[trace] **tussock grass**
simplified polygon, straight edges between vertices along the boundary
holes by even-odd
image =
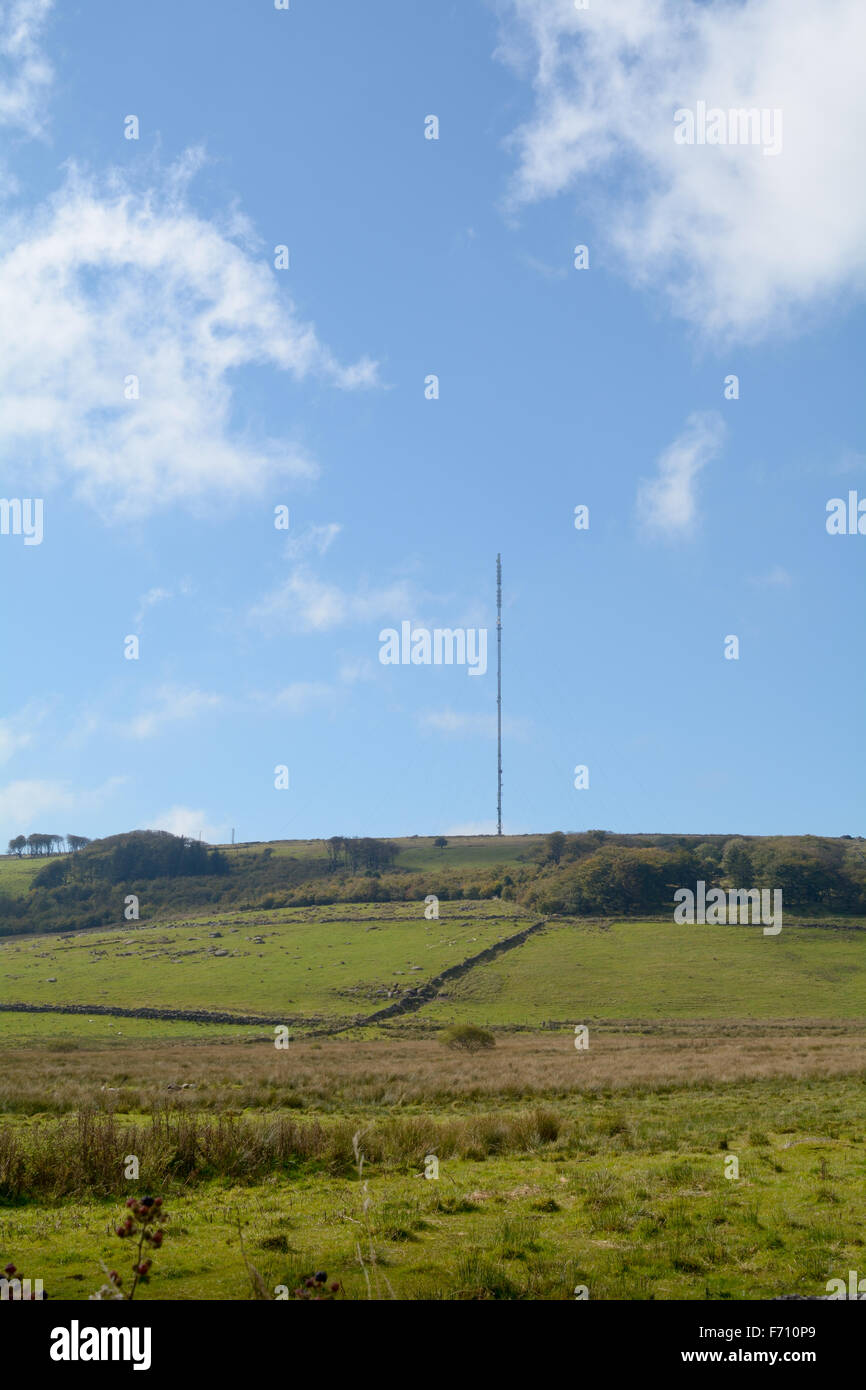
[[[123,1172],[127,1154],[136,1156],[150,1188],[168,1191],[176,1184],[192,1185],[216,1178],[251,1183],[277,1172],[289,1173],[310,1164],[344,1176],[354,1169],[353,1139],[358,1123],[348,1118],[325,1121],[280,1116],[269,1118],[200,1115],[165,1110],[155,1112],[149,1121],[123,1122],[115,1115],[83,1110],[73,1117],[0,1128],[0,1202],[15,1202],[39,1196],[54,1199],[75,1195],[125,1195],[130,1189]],[[529,1153],[556,1142],[564,1125],[552,1111],[533,1108],[513,1114],[502,1113],[438,1119],[419,1116],[383,1119],[363,1128],[362,1141],[366,1163],[386,1168],[422,1167],[426,1154],[435,1153],[442,1159],[482,1159],[499,1154]]]
[[[794,1026],[746,1030],[734,1023],[711,1028],[696,1023],[686,1036],[648,1032],[594,1032],[589,1051],[577,1053],[569,1033],[500,1034],[493,1053],[452,1053],[433,1038],[339,1038],[292,1042],[287,1052],[276,1052],[271,1036],[256,1041],[197,1044],[129,1043],[67,1050],[45,1047],[0,1049],[0,1114],[61,1114],[82,1108],[146,1112],[167,1102],[185,1110],[288,1109],[339,1113],[363,1108],[495,1104],[566,1100],[577,1095],[681,1085],[708,1086],[736,1081],[779,1078],[810,1079],[866,1073],[866,1038],[860,1025]],[[628,1111],[619,1106],[617,1113],[623,1144],[629,1139]]]
[[[99,1282],[99,1259],[113,1259],[111,1230],[127,1192],[158,1189],[170,1200],[170,1240],[148,1297],[233,1299],[250,1296],[238,1249],[238,1222],[267,1287],[295,1286],[316,1268],[341,1281],[349,1299],[370,1297],[355,1247],[375,1250],[384,1297],[459,1300],[574,1299],[577,1286],[587,1285],[592,1299],[767,1298],[780,1293],[823,1293],[827,1279],[861,1266],[866,1205],[862,1079],[841,1077],[642,1089],[576,1095],[571,1102],[455,1113],[444,1107],[429,1115],[224,1115],[175,1111],[137,1119],[104,1113],[3,1122],[0,1150],[0,1251],[43,1276],[51,1297],[81,1299]],[[121,1159],[131,1150],[144,1148],[141,1184],[128,1184],[119,1177]],[[438,1181],[424,1180],[424,1156],[432,1150],[440,1157]],[[725,1156],[739,1155],[740,1180],[726,1181]],[[356,1132],[366,1161],[360,1183],[351,1138]],[[751,1135],[767,1136],[769,1144],[752,1147]],[[27,1182],[42,1188],[26,1201]],[[630,1144],[622,1148],[624,1115]]]

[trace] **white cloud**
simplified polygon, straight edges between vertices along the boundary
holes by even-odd
[[[777,564],[770,571],[763,575],[753,577],[751,582],[761,587],[787,588],[792,585],[793,579],[790,573],[783,567]]]
[[[76,805],[76,794],[65,783],[49,780],[23,779],[8,784],[0,789],[0,823],[13,819],[21,825],[21,833],[27,833],[40,815],[70,810]]]
[[[310,524],[295,537],[291,537],[286,544],[286,553],[292,560],[299,560],[313,554],[320,556],[325,554],[343,529],[339,523],[328,523],[326,524]]]
[[[221,844],[227,842],[232,828],[226,823],[218,824],[210,822],[206,812],[182,806],[174,806],[154,817],[148,829],[167,831],[172,834],[192,839],[200,838],[210,844]]]
[[[177,596],[187,597],[195,592],[195,586],[191,580],[183,579],[179,584],[176,590],[168,589],[161,586],[154,586],[141,596],[134,620],[137,627],[141,625],[148,611],[161,603],[173,600]]]
[[[701,469],[717,455],[721,447],[725,431],[721,418],[715,411],[692,414],[688,419],[684,430],[659,458],[657,476],[640,484],[638,491],[638,507],[640,524],[652,530],[669,534],[686,532],[693,526],[696,516],[695,480]]]
[[[21,749],[31,746],[37,730],[47,717],[50,711],[47,703],[32,700],[23,709],[0,720],[0,764],[5,764]]]
[[[292,715],[299,715],[332,705],[335,697],[335,689],[326,683],[300,681],[292,683],[270,695],[262,697],[265,702],[283,714]]]
[[[715,335],[759,337],[845,292],[866,290],[866,182],[860,174],[866,143],[866,88],[860,71],[866,40],[866,9],[860,0],[744,0],[740,3],[683,4],[681,0],[606,0],[579,11],[567,0],[511,0],[500,54],[525,73],[529,47],[536,103],[532,117],[512,138],[520,160],[512,191],[512,207],[571,190],[580,193],[580,211],[599,214],[595,263],[620,263],[636,283],[663,287],[675,311]],[[783,146],[778,156],[765,156],[759,146],[674,144],[674,112],[703,100],[711,107],[782,110]]]
[[[147,611],[158,603],[172,599],[172,591],[159,587],[153,587],[144,594],[140,600],[139,607],[135,617],[136,626],[141,624]]]
[[[27,731],[16,727],[12,720],[6,720],[0,721],[0,763],[6,763],[19,749],[27,746],[31,741],[31,734]]]
[[[339,678],[342,683],[350,685],[375,679],[377,672],[377,667],[370,658],[362,657],[360,658],[350,658],[343,661],[339,669]]]
[[[846,447],[839,462],[831,471],[839,474],[863,470],[866,465],[866,454],[854,450]]]
[[[70,788],[66,782],[47,779],[22,779],[0,787],[0,835],[7,838],[19,833],[65,833],[73,827],[47,823],[52,821],[101,806],[126,779],[113,776],[96,788],[81,790]]]
[[[403,581],[379,590],[364,589],[349,592],[312,574],[306,567],[297,566],[289,577],[251,608],[249,615],[252,620],[267,628],[290,627],[297,631],[314,632],[326,631],[347,623],[372,620],[410,611],[412,600],[408,586]]]
[[[448,709],[419,715],[419,724],[423,729],[454,736],[468,736],[495,739],[497,735],[497,719],[495,714],[478,713],[474,714],[461,713]],[[511,737],[524,737],[529,729],[528,721],[506,717],[503,720],[503,733]]]
[[[235,697],[188,688],[164,686],[157,692],[152,706],[120,726],[120,732],[141,741],[159,735],[171,724],[198,719],[215,710],[229,711],[233,716],[259,714],[264,710],[277,712],[281,715],[298,716],[333,706],[338,693],[333,685],[316,681],[297,681],[272,691],[259,691]]]
[[[313,374],[344,390],[375,383],[377,369],[368,361],[342,367],[289,303],[265,252],[252,254],[242,218],[227,230],[195,214],[186,199],[186,185],[199,160],[193,156],[169,171],[160,189],[136,193],[116,174],[101,188],[72,171],[60,192],[39,213],[7,222],[0,238],[0,319],[16,328],[0,340],[0,461],[15,462],[23,453],[46,473],[53,466],[76,479],[78,493],[107,517],[138,518],[160,508],[257,493],[271,476],[312,478],[318,470],[302,448],[288,440],[259,437],[235,419],[234,372],[263,365],[302,379]]]
[[[137,739],[146,739],[158,734],[169,724],[201,717],[205,713],[222,706],[224,702],[222,696],[193,689],[163,686],[158,692],[153,706],[121,726],[121,731]]]
[[[564,265],[553,266],[539,258],[526,254],[521,257],[522,262],[528,267],[543,278],[549,280],[562,280],[567,278],[568,272]]]
[[[40,46],[41,31],[54,0],[0,0],[0,125],[20,129],[32,136],[41,134],[44,127],[44,105],[47,92],[53,77],[53,71]]]

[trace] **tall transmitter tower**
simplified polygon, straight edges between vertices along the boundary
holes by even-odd
[[[502,578],[501,555],[497,554],[497,563],[496,567],[497,577],[497,735],[498,769],[497,824],[497,835],[502,836],[502,697],[501,688],[502,654],[501,608],[502,604]]]

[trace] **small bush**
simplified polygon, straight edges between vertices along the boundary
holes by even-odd
[[[453,1027],[443,1035],[444,1044],[453,1050],[463,1050],[472,1052],[492,1049],[496,1046],[495,1038],[492,1033],[475,1025],[467,1024]]]

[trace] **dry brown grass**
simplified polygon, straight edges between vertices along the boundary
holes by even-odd
[[[93,1107],[103,1110],[144,1111],[167,1103],[177,1109],[216,1110],[311,1108],[327,1112],[353,1107],[482,1104],[562,1097],[582,1092],[785,1077],[798,1078],[838,1076],[866,1070],[866,1029],[848,1023],[749,1025],[734,1023],[678,1025],[673,1031],[591,1031],[589,1051],[576,1051],[570,1033],[499,1034],[496,1050],[482,1054],[452,1053],[434,1038],[400,1037],[365,1039],[345,1037],[291,1043],[288,1051],[276,1051],[271,1040],[198,1044],[152,1043],[58,1051],[44,1047],[0,1050],[0,1113],[60,1113]]]

